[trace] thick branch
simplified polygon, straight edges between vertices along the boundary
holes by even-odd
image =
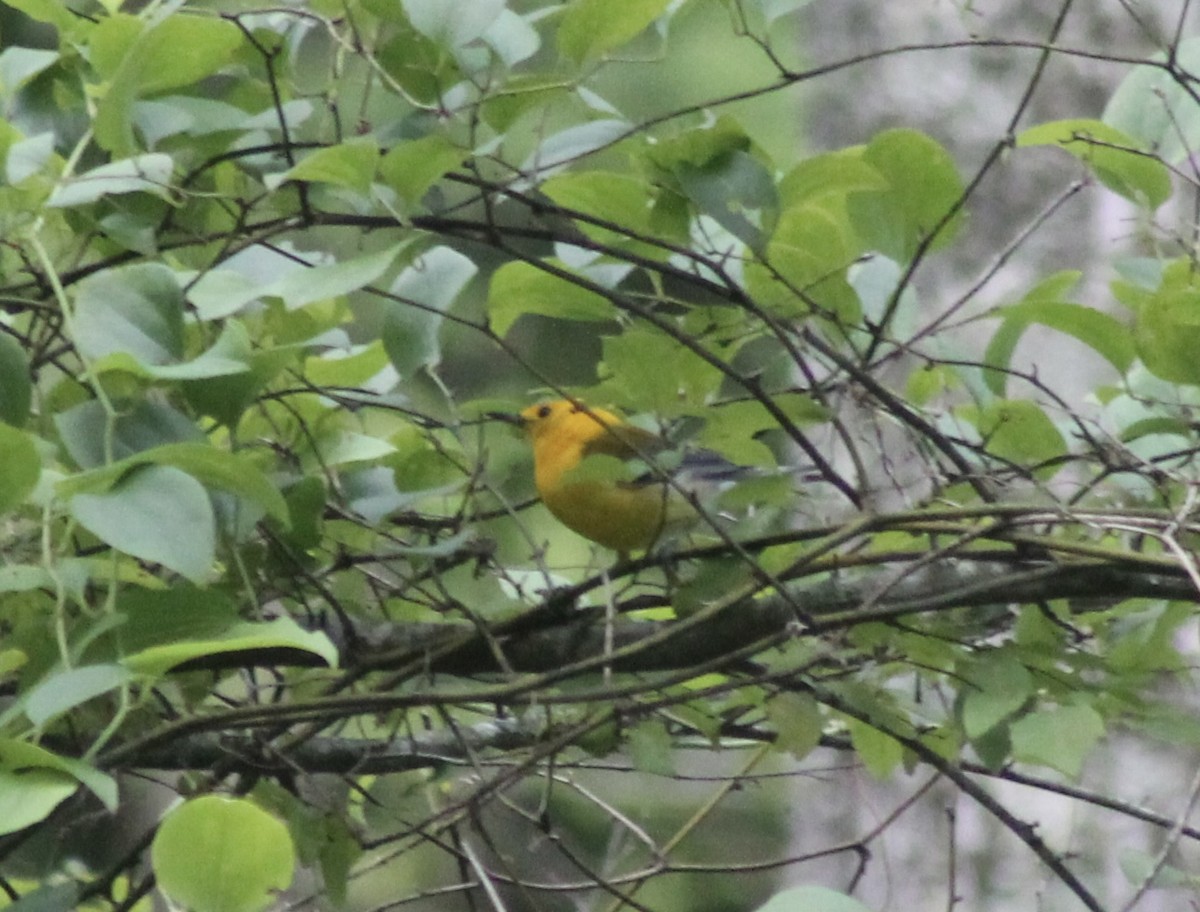
[[[906,615],[968,607],[1000,606],[1056,599],[1072,599],[1080,612],[1092,609],[1094,600],[1116,601],[1136,597],[1200,602],[1200,595],[1185,576],[1099,562],[1057,563],[1047,562],[948,560],[925,566],[831,574],[820,581],[790,586],[786,594],[762,595],[737,601],[702,619],[661,622],[617,620],[606,648],[617,650],[653,641],[653,648],[630,650],[611,665],[618,671],[662,671],[688,668],[754,645],[794,635],[813,635]],[[493,673],[499,671],[494,648],[498,643],[512,672],[544,672],[604,655],[606,636],[603,609],[562,610],[538,609],[492,631],[491,645],[470,628],[439,624],[361,624],[350,639],[330,620],[324,627],[342,652],[342,667],[398,668],[424,658],[428,671],[455,674]],[[314,665],[319,661],[315,654],[298,650],[277,649],[212,655],[186,664],[187,669],[276,665]],[[798,625],[795,603],[815,622],[810,626]]]
[[[489,720],[476,725],[430,731],[419,735],[376,740],[327,737],[313,739],[289,747],[286,758],[273,752],[270,745],[252,733],[202,733],[183,737],[138,752],[136,756],[123,761],[122,765],[161,770],[197,770],[232,764],[234,768],[246,772],[286,774],[300,770],[307,774],[325,773],[363,775],[392,773],[436,766],[449,762],[463,762],[488,749],[510,751],[530,746],[548,737],[545,723],[525,717]]]

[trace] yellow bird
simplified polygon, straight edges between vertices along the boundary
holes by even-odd
[[[580,468],[589,455],[608,455],[624,460],[651,459],[668,445],[656,434],[628,424],[612,412],[567,399],[530,405],[517,416],[500,416],[521,425],[531,442],[534,460],[534,481],[541,500],[556,518],[583,537],[622,553],[651,547],[673,526],[697,519],[697,511],[659,471],[630,481],[588,477]],[[690,452],[671,476],[688,489],[698,482],[729,482],[745,471],[709,451]]]

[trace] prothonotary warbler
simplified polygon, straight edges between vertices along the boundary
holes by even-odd
[[[667,447],[664,440],[652,432],[628,424],[612,412],[566,399],[540,403],[524,409],[518,416],[501,416],[522,426],[531,442],[534,460],[534,481],[541,500],[555,517],[574,532],[621,553],[650,548],[675,526],[698,519],[697,511],[679,489],[694,489],[699,483],[709,487],[738,478],[745,470],[706,450],[687,454],[672,473],[675,483],[669,483],[663,472],[648,472],[636,479],[589,478],[583,463],[590,455],[609,455],[624,460],[650,460]]]

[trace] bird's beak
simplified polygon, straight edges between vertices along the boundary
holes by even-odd
[[[497,411],[484,413],[483,417],[492,420],[501,421],[515,426],[520,428],[524,428],[526,424],[525,420],[520,414],[508,412],[500,412]]]

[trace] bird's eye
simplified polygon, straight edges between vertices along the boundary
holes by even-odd
[[[547,418],[551,414],[552,410],[551,406],[547,404],[540,406],[537,412],[537,418],[542,419]]]

